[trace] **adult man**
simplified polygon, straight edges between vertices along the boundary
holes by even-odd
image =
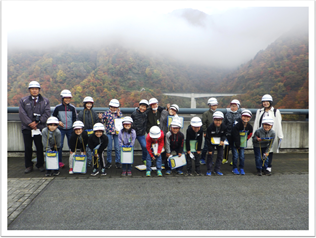
[[[28,88],[31,95],[21,98],[19,106],[19,115],[22,125],[22,132],[24,141],[25,153],[25,166],[26,168],[24,172],[27,173],[31,172],[33,169],[32,155],[33,151],[32,149],[32,145],[33,139],[35,144],[37,153],[37,160],[36,167],[42,172],[46,171],[44,167],[43,168],[44,161],[42,140],[41,131],[45,126],[48,118],[51,114],[49,100],[40,94],[40,84],[36,81],[30,81]]]

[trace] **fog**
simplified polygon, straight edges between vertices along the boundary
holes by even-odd
[[[308,29],[308,7],[253,7],[251,8],[234,8],[221,13],[208,14],[198,10],[190,9],[180,9],[164,14],[132,14],[132,8],[129,14],[112,17],[100,16],[93,18],[85,18],[85,12],[77,23],[75,18],[64,18],[64,24],[48,25],[43,24],[39,27],[35,24],[28,27],[21,22],[21,27],[16,30],[8,29],[8,50],[35,49],[44,49],[57,46],[68,45],[76,47],[98,47],[106,45],[117,44],[136,51],[153,54],[157,56],[169,56],[179,60],[200,64],[229,68],[238,66],[254,57],[257,52],[264,49],[283,34],[289,31],[298,32],[292,29]],[[37,19],[42,22],[46,19]]]

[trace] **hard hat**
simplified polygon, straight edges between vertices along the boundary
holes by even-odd
[[[268,116],[264,117],[263,117],[262,121],[262,125],[265,124],[272,125],[272,127],[274,123],[273,118],[272,118]]]
[[[268,94],[265,94],[262,98],[261,102],[262,100],[262,102],[265,101],[271,101],[272,103],[273,99],[272,96]]]
[[[241,116],[253,117],[252,116],[252,114],[250,110],[245,109],[244,111],[243,109]]]
[[[139,105],[144,104],[147,106],[149,105],[149,103],[146,99],[142,99],[139,103]]]
[[[133,119],[129,116],[127,116],[123,118],[122,123],[123,124],[132,124],[133,123]]]
[[[202,126],[202,122],[200,118],[198,117],[193,117],[191,120],[190,124],[192,124],[190,125],[194,127],[198,127]]]
[[[59,122],[58,118],[57,118],[53,116],[52,116],[48,118],[46,123],[47,125],[50,124],[59,124]]]
[[[155,98],[151,98],[149,101],[149,105],[153,104],[158,103],[158,100]]]
[[[113,99],[109,102],[109,106],[118,108],[119,106],[120,108],[120,104],[118,100],[117,99]]]
[[[171,127],[180,127],[181,129],[182,125],[182,124],[180,120],[175,117],[170,124]]]
[[[179,106],[176,104],[172,104],[170,107],[170,109],[172,109],[176,111],[177,113],[179,110]]]
[[[90,102],[94,103],[94,101],[92,97],[88,96],[84,98],[83,102],[85,103]]]
[[[93,131],[105,131],[104,125],[101,123],[96,123],[93,127]]]
[[[29,84],[28,89],[31,88],[41,88],[39,83],[36,81],[31,81]]]
[[[60,96],[63,98],[68,97],[72,98],[72,95],[70,91],[66,89],[65,89],[61,91]]]
[[[211,99],[210,97],[207,104],[213,106],[214,105],[218,105],[218,102],[216,98],[212,97]]]
[[[232,100],[230,104],[237,104],[239,108],[240,104],[240,101],[236,99],[235,99],[233,100]]]
[[[75,121],[73,124],[73,129],[79,129],[84,127],[84,125],[82,121]]]
[[[224,118],[224,114],[220,111],[216,111],[215,113],[214,111],[213,117],[214,119],[217,118],[223,119]]]
[[[159,127],[157,126],[152,126],[150,129],[149,134],[151,138],[155,139],[160,138],[161,134],[161,131]]]

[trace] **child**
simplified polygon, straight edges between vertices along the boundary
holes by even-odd
[[[68,147],[70,148],[69,142],[71,134],[73,131],[72,126],[74,122],[75,122],[77,117],[77,113],[76,109],[70,102],[72,98],[72,94],[69,90],[65,89],[66,90],[62,90],[60,95],[62,99],[62,103],[56,106],[53,112],[53,116],[57,117],[59,120],[59,125],[58,129],[60,130],[61,134],[61,144],[58,152],[59,160],[59,165],[62,169],[64,167],[64,163],[62,161],[62,152],[64,141],[65,134],[66,135],[68,142]]]
[[[83,122],[79,121],[75,121],[73,125],[73,129],[74,131],[71,136],[70,139],[70,146],[69,165],[69,174],[73,174],[73,156],[78,153],[85,155],[86,153],[86,146],[88,143],[88,136],[86,131],[83,131],[84,126]]]
[[[262,176],[262,172],[270,176],[271,172],[267,169],[269,161],[269,156],[268,158],[275,137],[275,133],[272,129],[272,127],[274,123],[273,119],[270,117],[264,117],[262,120],[262,127],[261,127],[255,131],[253,138],[253,142],[255,158],[256,165],[258,176]],[[264,138],[272,138],[271,140],[267,141],[261,140]],[[263,159],[265,159],[264,163],[263,164]]]
[[[157,174],[160,178],[162,176],[161,169],[162,160],[161,157],[161,152],[164,146],[164,134],[158,126],[152,126],[154,127],[150,128],[149,132],[146,138],[146,146],[148,153],[148,155],[146,161],[146,176],[149,177],[151,176],[151,160],[155,160],[157,159],[156,165],[157,169]],[[157,143],[158,145],[157,154],[155,155],[153,154],[152,149],[152,144],[156,144]]]
[[[107,175],[105,169],[105,165],[106,165],[103,153],[106,148],[108,144],[108,138],[104,133],[105,129],[103,124],[101,123],[96,123],[93,127],[94,134],[89,137],[88,140],[88,144],[89,148],[93,151],[94,158],[93,162],[94,168],[91,174],[93,176],[95,176],[99,174],[98,165],[98,160],[100,157],[101,169],[101,176],[103,176]]]
[[[136,133],[134,129],[132,129],[133,118],[127,116],[122,120],[123,128],[119,133],[118,138],[119,142],[119,146],[121,147],[125,145],[126,146],[134,146],[135,141],[136,137]],[[132,176],[131,170],[132,168],[131,164],[122,164],[122,172],[121,176],[127,176]]]
[[[223,157],[223,148],[224,142],[226,139],[226,131],[227,131],[226,127],[223,122],[224,116],[222,112],[218,111],[215,111],[213,115],[213,123],[208,127],[206,137],[206,142],[208,146],[207,167],[207,171],[206,175],[211,176],[213,164],[213,157],[215,149],[217,149],[217,157],[214,170],[215,174],[222,176],[224,174],[220,172],[220,168]],[[212,137],[219,137],[220,141],[218,145],[213,145],[211,141],[212,141]]]
[[[163,110],[163,108],[159,106],[158,105],[158,100],[155,98],[151,98],[149,101],[149,107],[150,107],[147,111],[147,119],[146,132],[149,133],[149,129],[150,131],[151,127],[156,126],[160,127],[161,121],[160,122],[161,113]]]
[[[233,144],[231,145],[232,147],[233,159],[233,168],[232,172],[236,175],[241,174],[241,175],[245,175],[244,168],[244,159],[245,161],[244,152],[245,147],[241,147],[241,142],[240,135],[240,131],[247,132],[247,140],[252,136],[253,128],[249,123],[250,119],[251,119],[252,115],[251,111],[247,110],[243,110],[240,118],[237,120],[237,124],[233,127],[232,132],[232,138]],[[240,174],[237,168],[238,159],[239,157],[239,166]]]
[[[272,106],[273,104],[273,99],[271,95],[267,94],[265,94],[262,98],[261,103],[262,101],[262,106],[263,108],[257,110],[256,116],[254,124],[254,131],[258,129],[258,128],[262,126],[262,118],[269,116],[273,118],[274,123],[272,128],[275,132],[276,143],[273,144],[273,146],[270,151],[269,156],[269,163],[267,169],[270,173],[272,170],[272,162],[273,154],[274,152],[278,153],[279,152],[278,148],[280,143],[284,136],[283,137],[282,122],[282,117],[280,111]]]
[[[42,130],[42,142],[44,149],[45,152],[50,151],[56,151],[60,148],[61,140],[61,133],[57,127],[58,127],[59,123],[58,119],[52,116],[47,119],[46,125],[47,123],[47,127]],[[60,174],[59,170],[55,170],[51,171],[52,170],[46,170],[46,174],[45,175],[46,177],[51,176],[52,172],[54,176],[58,176]]]
[[[136,131],[136,138],[141,146],[142,150],[142,160],[145,165],[146,163],[147,153],[146,144],[146,140],[145,136],[146,132],[147,116],[147,109],[149,104],[147,100],[143,99],[139,102],[139,107],[132,113],[131,117],[133,120],[132,128]]]
[[[120,149],[118,141],[118,133],[117,131],[116,133],[114,120],[118,118],[120,118],[124,115],[120,112],[120,104],[118,100],[116,99],[112,99],[109,104],[109,110],[105,112],[102,117],[99,113],[99,119],[100,117],[102,123],[105,123],[106,127],[106,132],[108,139],[107,158],[107,162],[106,167],[108,170],[111,166],[112,162],[112,142],[114,139],[115,160],[115,164],[117,169],[121,169],[120,158]]]
[[[178,156],[181,157],[183,152],[184,140],[184,135],[181,131],[180,133],[180,129],[182,125],[181,121],[175,118],[174,118],[170,125],[170,131],[168,131],[165,137],[165,140],[166,156],[168,159],[172,151],[175,151]],[[182,170],[183,166],[182,167],[176,168],[176,170],[179,175],[183,175],[183,174]]]
[[[94,101],[92,97],[87,96],[87,97],[84,98],[83,103],[84,110],[80,111],[78,115],[78,120],[82,121],[84,125],[84,128],[88,135],[89,136],[93,134],[93,125],[96,123],[100,122],[100,120],[96,112],[93,109],[92,110]],[[87,146],[86,145],[86,149],[87,157],[88,167],[91,167],[92,163],[92,153],[89,147]]]
[[[190,124],[187,129],[186,134],[186,142],[187,154],[186,158],[187,162],[187,176],[192,176],[192,159],[195,160],[195,173],[199,176],[201,176],[200,163],[201,148],[203,135],[202,122],[200,118],[198,117],[193,117],[191,120]],[[197,148],[195,153],[191,152],[192,148],[190,146],[190,140],[197,140]]]
[[[239,109],[240,105],[240,104],[239,100],[235,99],[233,100],[232,100],[230,104],[230,108],[227,108],[227,112],[223,121],[223,123],[227,129],[227,139],[229,143],[229,145],[225,145],[225,151],[224,158],[222,162],[223,164],[228,163],[229,151],[231,147],[232,143],[232,137],[231,135],[233,126],[237,123],[237,119],[241,117],[241,109]],[[233,165],[232,161],[231,164],[232,165]]]
[[[216,110],[218,106],[218,102],[216,98],[212,97],[214,98],[209,98],[208,102],[209,110],[203,113],[202,116],[202,125],[204,140],[206,137],[207,129],[209,126],[213,121],[213,115]],[[207,143],[204,143],[204,147],[202,153],[200,161],[201,164],[206,164],[205,162],[205,158],[207,151],[207,147],[208,149]]]

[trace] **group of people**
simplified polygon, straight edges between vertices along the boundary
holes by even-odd
[[[208,102],[209,110],[203,113],[202,118],[193,117],[186,131],[186,137],[180,130],[183,126],[183,121],[178,115],[179,109],[178,105],[174,104],[161,107],[157,99],[152,97],[148,102],[145,98],[140,101],[139,105],[131,115],[123,117],[118,99],[112,99],[109,103],[109,109],[103,113],[97,114],[93,109],[94,99],[88,96],[83,99],[83,109],[78,115],[76,109],[71,103],[72,95],[70,91],[66,89],[61,91],[61,103],[57,105],[51,115],[49,100],[40,94],[40,84],[36,81],[31,81],[28,88],[30,95],[20,99],[19,113],[22,124],[22,131],[25,149],[25,174],[33,171],[32,152],[32,144],[34,140],[37,153],[36,167],[42,172],[46,172],[45,176],[56,176],[60,174],[59,170],[45,170],[44,165],[44,154],[55,150],[58,155],[59,168],[66,167],[62,160],[62,151],[65,135],[67,138],[70,151],[69,160],[69,174],[73,174],[73,161],[75,155],[86,155],[88,167],[93,167],[91,175],[106,175],[106,169],[110,169],[112,165],[112,146],[114,142],[115,162],[115,167],[122,170],[122,176],[132,176],[132,163],[121,163],[121,147],[133,147],[137,138],[142,150],[142,160],[146,167],[146,176],[151,177],[152,164],[155,160],[157,176],[162,176],[162,168],[165,167],[165,175],[170,175],[174,170],[177,174],[184,175],[184,166],[173,167],[169,162],[170,158],[185,156],[186,166],[185,175],[192,176],[193,170],[197,176],[202,176],[200,166],[206,163],[207,169],[206,175],[224,175],[220,170],[222,164],[228,163],[229,151],[232,150],[232,172],[236,175],[244,175],[244,153],[248,140],[252,138],[257,171],[259,176],[263,174],[271,175],[273,152],[277,152],[283,136],[280,111],[273,107],[273,99],[271,95],[267,94],[262,97],[262,108],[257,111],[253,128],[249,122],[253,114],[249,110],[240,108],[240,102],[236,99],[232,100],[225,114],[217,110],[218,102],[216,98],[210,98]],[[217,157],[213,164],[213,155],[217,150]],[[121,127],[117,125],[116,119],[120,119]],[[203,137],[205,146],[202,148]],[[105,149],[108,149],[105,158]]]

